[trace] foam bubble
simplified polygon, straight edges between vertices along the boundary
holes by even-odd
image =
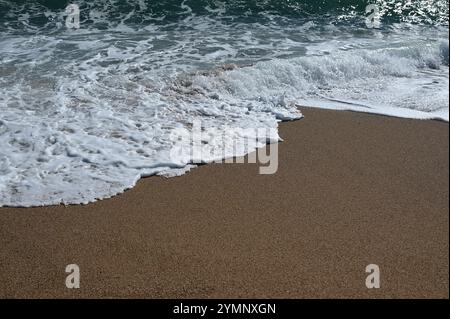
[[[290,25],[276,21],[267,24],[234,22],[230,24],[206,17],[163,26],[149,25],[138,31],[122,26],[101,32],[96,29],[40,33],[33,36],[3,32],[0,40],[0,206],[29,206],[86,203],[116,195],[133,186],[143,176],[158,174],[169,176],[182,174],[193,167],[192,158],[183,153],[174,158],[171,153],[174,145],[171,132],[182,129],[190,130],[194,121],[200,120],[208,137],[203,141],[212,151],[199,160],[206,162],[236,155],[234,144],[244,144],[245,135],[233,134],[238,140],[224,139],[222,132],[243,129],[266,129],[276,132],[267,140],[259,140],[255,135],[249,151],[280,139],[276,131],[279,121],[301,118],[297,105],[341,108],[415,118],[440,118],[448,121],[448,58],[445,54],[448,32],[439,29],[398,30],[394,32],[362,31],[356,35],[345,27],[298,23]]]

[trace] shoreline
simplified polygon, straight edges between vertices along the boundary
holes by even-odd
[[[182,176],[169,179],[155,176],[141,179],[135,187],[115,197],[86,205],[54,206],[30,208],[0,208],[0,297],[63,298],[121,297],[152,298],[448,298],[449,172],[448,122],[412,120],[358,112],[300,108],[306,117],[299,121],[280,123],[279,132],[284,141],[279,144],[279,169],[276,175],[258,175],[258,164],[211,164],[203,165]],[[81,289],[69,290],[64,286],[66,264],[78,263],[81,271]],[[368,290],[365,286],[365,266],[378,263],[381,270],[381,289]]]

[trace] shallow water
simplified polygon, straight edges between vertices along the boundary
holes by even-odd
[[[233,1],[226,4],[216,1],[98,1],[79,1],[81,12],[80,30],[68,30],[65,24],[65,4],[55,1],[0,1],[0,206],[27,206],[86,203],[115,195],[134,186],[140,177],[161,173],[172,175],[181,174],[193,164],[191,155],[183,152],[173,157],[173,131],[191,130],[194,122],[199,121],[205,134],[201,143],[209,147],[199,160],[205,163],[219,158],[245,154],[270,142],[278,142],[277,126],[279,121],[301,118],[297,105],[359,111],[411,118],[448,120],[449,93],[448,88],[448,1],[417,1],[410,5],[405,0],[396,6],[390,1],[374,1],[380,7],[381,23],[379,28],[368,28],[365,13],[366,1],[318,1],[281,1]],[[271,134],[263,138],[253,133],[264,128]],[[248,146],[244,151],[237,152],[236,144]],[[223,140],[223,131],[235,132]],[[246,129],[249,134],[241,134],[239,129]]]

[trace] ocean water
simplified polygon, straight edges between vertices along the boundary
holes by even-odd
[[[66,1],[0,0],[0,206],[32,206],[87,203],[113,196],[133,187],[141,177],[159,174],[170,176],[182,174],[193,167],[192,158],[185,154],[173,156],[175,130],[192,130],[193,123],[200,123],[205,135],[203,143],[219,152],[199,159],[203,162],[245,153],[280,140],[277,132],[278,122],[302,118],[298,106],[351,110],[407,118],[449,120],[449,59],[448,0],[380,0],[366,1],[310,0],[220,1],[206,0],[164,1],[126,0],[72,1],[80,7],[80,29],[67,29]],[[271,132],[269,137],[261,138],[255,135],[231,134],[233,138],[223,140],[223,132],[238,132],[242,128],[250,130],[266,129]],[[365,7],[376,4],[379,19],[371,20]],[[250,141],[245,152],[237,152],[233,145]]]

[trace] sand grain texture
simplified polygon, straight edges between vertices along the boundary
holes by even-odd
[[[258,175],[258,166],[249,164],[205,165],[179,178],[167,179],[156,177],[141,180],[137,187],[115,198],[84,206],[20,209],[0,208],[0,297],[67,298],[112,297],[163,298],[335,298],[449,298],[449,278],[448,257],[449,245],[449,129],[447,123],[432,121],[417,121],[356,113],[303,109],[306,119],[281,125],[280,134],[286,140],[279,145],[280,165],[277,175]],[[73,262],[81,267],[81,289],[71,291],[65,287],[65,266]],[[365,286],[365,267],[373,262],[381,267],[381,290],[368,290]]]

